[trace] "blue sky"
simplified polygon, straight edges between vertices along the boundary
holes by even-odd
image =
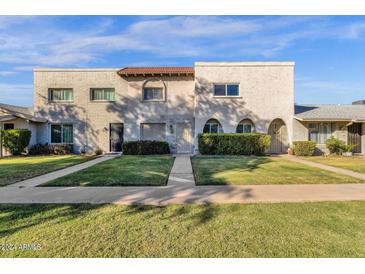
[[[0,102],[21,105],[32,105],[33,83],[32,68],[39,67],[111,67],[121,68],[125,66],[192,66],[195,61],[295,61],[295,102],[300,103],[350,103],[354,100],[365,99],[365,16],[232,16],[64,16],[0,16]]]

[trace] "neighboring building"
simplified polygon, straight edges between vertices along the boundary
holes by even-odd
[[[29,128],[33,132],[31,144],[40,143],[73,143],[75,153],[83,150],[90,152],[101,149],[105,152],[120,151],[122,142],[133,140],[166,140],[174,153],[187,153],[198,152],[197,137],[200,132],[258,132],[269,133],[272,137],[270,153],[285,153],[292,142],[296,140],[316,140],[320,149],[324,148],[324,141],[332,134],[345,141],[354,144],[356,152],[365,153],[365,105],[360,102],[356,105],[338,106],[294,106],[294,62],[197,62],[194,67],[155,67],[112,69],[34,69],[34,109],[29,109],[0,104],[0,127]]]

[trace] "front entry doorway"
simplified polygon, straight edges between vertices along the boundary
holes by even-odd
[[[177,123],[176,126],[176,137],[177,149],[177,153],[191,153],[192,143],[191,145],[192,135],[192,127],[191,123]]]
[[[111,123],[110,126],[110,152],[120,152],[122,151],[123,137],[124,128],[122,123]]]
[[[269,152],[275,154],[282,154],[287,152],[288,146],[288,137],[287,128],[284,122],[280,119],[276,119],[270,124],[269,128],[268,133],[271,137],[271,142]]]
[[[353,146],[353,152],[356,153],[361,153],[361,134],[362,136],[361,127],[361,123],[354,123],[349,126],[348,127],[348,144]]]

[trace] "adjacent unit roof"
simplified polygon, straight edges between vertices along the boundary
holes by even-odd
[[[295,118],[302,121],[361,121],[365,121],[365,105],[295,105]]]
[[[192,67],[127,67],[118,71],[119,75],[128,77],[133,76],[194,76],[194,68]]]
[[[0,103],[0,109],[6,110],[5,111],[9,114],[1,115],[0,120],[3,121],[9,120],[17,117],[21,118],[35,122],[45,122],[48,120],[40,118],[34,116],[33,113],[33,108],[16,106],[12,105],[4,104]]]

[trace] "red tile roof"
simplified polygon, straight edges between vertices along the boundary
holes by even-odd
[[[118,71],[118,74],[126,76],[143,75],[193,75],[194,73],[194,68],[192,67],[127,67]]]

